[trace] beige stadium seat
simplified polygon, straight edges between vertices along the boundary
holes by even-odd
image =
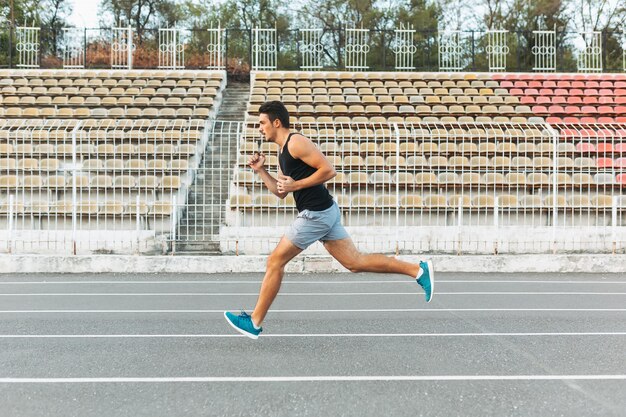
[[[591,174],[585,173],[575,173],[573,174],[572,175],[572,183],[574,186],[583,187],[588,187],[596,184],[595,183],[594,180]]]
[[[536,157],[534,158],[533,159],[533,165],[535,169],[549,169],[553,167],[553,161],[551,158],[547,157]]]
[[[480,175],[479,173],[471,172],[472,173],[465,172],[467,173],[462,173],[460,176],[461,183],[465,186],[474,186],[480,184]]]
[[[342,172],[338,172],[336,176],[328,181],[327,181],[326,185],[346,185],[348,182],[346,175]]]
[[[437,185],[438,180],[436,174],[432,172],[423,172],[419,173],[414,173],[414,182],[416,186],[432,186]]]
[[[167,189],[176,189],[180,188],[182,184],[181,179],[179,176],[175,175],[167,175],[162,177],[161,182],[161,187]]]
[[[263,194],[257,195],[254,199],[254,206],[260,208],[276,208],[281,205],[280,200],[276,195],[270,194]]]
[[[513,195],[506,194],[498,196],[498,204],[500,207],[509,208],[514,208],[518,207],[519,201],[517,197]]]
[[[538,195],[525,195],[520,199],[519,203],[519,207],[530,208],[539,208],[543,207],[543,203],[541,197]]]
[[[17,169],[19,170],[23,170],[27,171],[32,170],[37,170],[39,167],[39,160],[32,158],[22,158],[24,159],[19,159],[17,162]]]
[[[495,205],[495,200],[494,196],[490,195],[479,195],[472,198],[472,206],[478,208],[493,208]]]
[[[398,206],[398,200],[396,195],[395,195],[384,194],[377,197],[376,200],[375,206],[377,207],[384,208],[394,208]]]
[[[442,172],[437,175],[437,183],[441,186],[454,186],[460,184],[461,184],[460,178],[458,174],[457,173],[449,172]]]
[[[570,175],[566,173],[558,173],[554,174],[550,174],[550,176],[548,182],[551,185],[555,183],[556,182],[557,187],[564,188],[568,187],[572,185],[572,179]]]
[[[581,208],[586,208],[591,206],[591,202],[589,197],[588,195],[584,195],[574,194],[567,197],[568,206],[572,207]]]
[[[372,185],[379,186],[384,186],[392,184],[392,178],[390,173],[386,172],[372,172],[374,173],[370,174],[369,181]]]
[[[0,189],[14,189],[18,187],[19,183],[19,177],[16,175],[1,175],[0,178]]]
[[[91,181],[91,185],[92,187],[103,188],[107,188],[112,187],[113,183],[113,180],[111,176],[107,175],[96,175],[92,177]]]
[[[147,189],[153,189],[157,187],[158,187],[159,183],[158,177],[154,175],[144,175],[137,178],[137,186],[138,188]]]
[[[367,185],[369,181],[368,174],[365,172],[350,172],[348,175],[348,184],[351,186],[365,186]]]
[[[253,205],[252,198],[250,195],[244,194],[236,194],[231,196],[229,200],[230,206],[231,208],[244,207],[250,207]]]
[[[39,161],[39,169],[42,171],[56,171],[58,170],[60,166],[60,162],[58,159],[54,158],[46,158],[48,159],[43,159]]]
[[[547,174],[543,173],[529,173],[527,176],[527,183],[532,186],[537,187],[544,187],[552,184],[552,182],[550,182],[550,179]]]
[[[351,207],[358,209],[372,209],[376,207],[375,200],[374,196],[367,194],[358,194],[353,196],[351,200]]]
[[[592,198],[591,202],[594,207],[599,208],[605,208],[612,207],[613,205],[613,196],[609,195],[599,195],[592,197]]]
[[[119,175],[114,178],[113,184],[115,187],[122,188],[134,188],[136,184],[136,179],[134,176],[130,175]]]
[[[394,168],[396,167],[401,168],[405,168],[407,165],[406,158],[402,156],[391,155],[393,156],[388,156],[385,160],[384,165],[388,168]]]
[[[506,180],[503,174],[499,172],[488,172],[484,174],[481,180],[481,183],[485,185],[491,185],[498,186],[506,184]]]
[[[412,168],[418,168],[427,167],[429,166],[427,161],[425,157],[416,155],[414,156],[410,156],[406,157],[407,167]]]
[[[104,168],[107,170],[123,170],[125,161],[122,159],[106,159],[104,163]]]
[[[150,213],[151,214],[158,216],[167,216],[171,215],[173,210],[172,203],[169,201],[155,201],[152,206]]]
[[[548,207],[552,207],[555,206],[559,208],[563,208],[568,207],[568,204],[564,195],[556,195],[552,194],[545,197],[544,198],[544,205]]]
[[[409,194],[402,197],[401,196],[400,205],[401,208],[410,209],[421,208],[423,207],[423,203],[422,198],[420,195]]]
[[[26,211],[29,213],[37,215],[41,215],[48,214],[50,210],[50,205],[48,201],[31,201],[28,205]]]

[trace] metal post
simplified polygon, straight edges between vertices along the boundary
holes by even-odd
[[[133,65],[132,58],[132,48],[133,44],[132,35],[132,28],[129,24],[127,31],[127,52],[128,70],[132,70]]]
[[[13,193],[9,197],[9,209],[8,228],[8,232],[7,249],[10,254],[12,251],[12,244],[13,226],[14,206],[15,202]]]

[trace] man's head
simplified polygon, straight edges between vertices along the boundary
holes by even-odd
[[[284,128],[288,129],[290,127],[289,118],[289,114],[283,103],[279,101],[268,101],[261,105],[259,109],[260,114],[259,119],[260,124],[259,131],[264,135],[267,140],[274,141],[277,130]]]

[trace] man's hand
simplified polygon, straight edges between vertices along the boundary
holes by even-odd
[[[264,154],[262,153],[255,152],[253,155],[248,158],[248,166],[249,166],[256,172],[257,172],[263,168],[266,159]]]
[[[277,183],[277,188],[280,193],[287,193],[292,192],[297,190],[294,179],[288,176],[286,176],[281,173],[278,174]]]

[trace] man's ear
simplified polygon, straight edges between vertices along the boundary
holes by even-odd
[[[273,123],[275,128],[277,128],[281,127],[280,123],[281,123],[279,119],[277,119],[279,118],[275,119]]]

